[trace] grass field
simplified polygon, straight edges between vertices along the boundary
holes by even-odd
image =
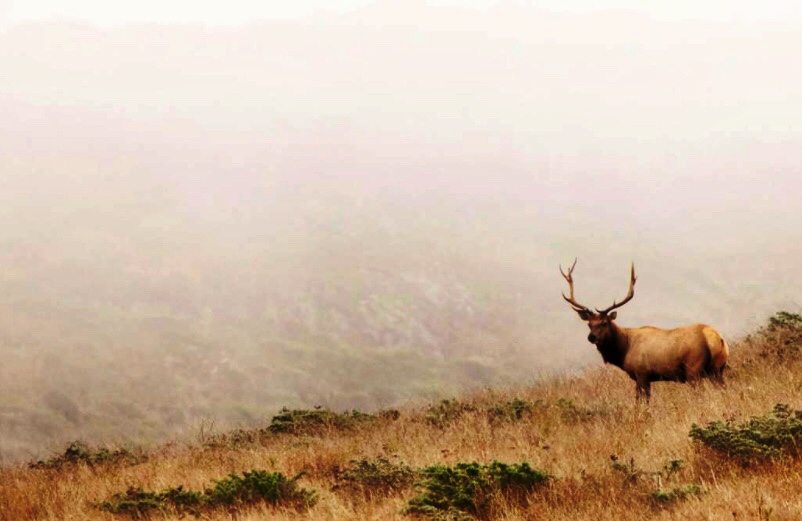
[[[802,406],[802,330],[797,315],[785,315],[784,319],[731,344],[732,356],[725,389],[706,382],[695,386],[670,383],[655,383],[650,406],[636,404],[633,381],[613,366],[590,371],[575,377],[551,378],[530,386],[489,389],[443,402],[412,404],[395,412],[284,411],[257,430],[198,434],[196,443],[117,451],[77,446],[38,465],[20,464],[0,468],[0,521],[34,520],[173,519],[198,517],[207,520],[306,519],[310,520],[455,519],[523,520],[528,519],[575,520],[802,519],[802,469],[795,446],[802,441],[802,423],[792,409],[786,413],[789,429],[764,433],[764,440],[781,448],[773,458],[742,459],[736,442],[729,439],[731,453],[718,451],[689,437],[693,423],[702,427],[719,420],[734,427],[754,417],[768,418],[776,404],[787,404],[793,409]],[[263,478],[287,477],[276,494],[256,493],[261,485],[245,490],[243,474],[259,470]],[[472,483],[458,482],[459,463],[478,463],[472,467],[488,473],[493,461],[509,464],[485,480],[474,473]],[[536,484],[527,480],[526,468],[550,477]],[[223,489],[235,481],[241,488],[226,496]],[[436,471],[449,475],[452,482],[437,481]],[[447,503],[461,492],[468,491],[462,502]],[[127,514],[119,504],[127,498]],[[410,509],[415,503],[429,508]]]

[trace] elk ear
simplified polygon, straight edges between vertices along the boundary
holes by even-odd
[[[584,321],[588,321],[591,317],[593,314],[591,311],[582,309],[584,310],[576,310],[580,318]]]
[[[617,313],[616,311],[612,311],[608,316],[611,321],[616,319],[617,315]]]

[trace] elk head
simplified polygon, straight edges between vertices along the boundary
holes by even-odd
[[[603,345],[613,333],[614,329],[612,325],[617,316],[615,309],[621,307],[632,299],[634,295],[634,287],[636,280],[633,263],[631,269],[631,275],[629,289],[625,298],[619,303],[615,302],[609,307],[602,310],[596,308],[595,312],[589,308],[577,302],[574,297],[574,290],[572,274],[577,261],[575,261],[565,274],[560,265],[560,271],[562,275],[569,284],[569,296],[562,295],[565,300],[569,303],[574,311],[576,311],[581,319],[587,322],[590,330],[588,337],[588,341],[598,346]]]

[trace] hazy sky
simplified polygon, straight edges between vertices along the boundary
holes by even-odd
[[[342,13],[375,3],[377,0],[294,0],[290,2],[283,0],[230,0],[226,2],[200,2],[184,0],[141,0],[137,2],[109,2],[105,0],[73,0],[66,2],[59,0],[0,0],[0,20],[6,25],[22,21],[56,18],[68,18],[94,22],[105,26],[146,21],[166,23],[174,22],[216,24],[238,24],[254,20],[273,19],[292,19],[323,11]],[[702,0],[665,0],[646,2],[639,0],[508,0],[501,2],[497,0],[389,0],[402,6],[419,4],[456,6],[478,9],[487,9],[500,4],[524,5],[536,8],[577,13],[616,9],[633,10],[660,19],[764,20],[802,17],[802,4],[796,0],[774,0],[759,2],[751,0],[708,1]]]

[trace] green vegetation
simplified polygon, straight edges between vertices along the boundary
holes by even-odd
[[[206,447],[220,447],[235,448],[246,447],[263,444],[266,439],[274,434],[266,428],[260,428],[258,429],[236,429],[229,432],[211,435],[202,440],[202,445]]]
[[[385,458],[363,459],[351,461],[351,466],[337,475],[337,490],[359,491],[367,498],[401,492],[410,487],[417,476],[416,472],[409,466],[403,463],[394,463]]]
[[[63,453],[46,460],[38,460],[29,464],[29,467],[40,469],[58,469],[66,465],[84,464],[90,466],[105,464],[134,464],[139,463],[145,460],[146,456],[142,453],[136,454],[124,448],[120,448],[113,450],[106,448],[93,449],[85,443],[80,441],[73,441],[66,448]]]
[[[802,332],[802,315],[786,311],[779,311],[769,318],[769,323],[767,327],[771,331],[775,331],[783,329]]]
[[[171,512],[181,515],[189,513],[198,517],[203,510],[222,508],[232,509],[261,502],[273,505],[287,506],[301,510],[311,507],[317,501],[317,492],[298,488],[297,481],[302,475],[289,479],[281,473],[272,473],[261,470],[254,470],[240,475],[234,474],[215,482],[213,486],[202,492],[185,490],[182,486],[168,488],[160,492],[146,491],[140,488],[131,488],[125,492],[116,494],[110,499],[99,504],[98,509],[117,514],[124,514],[136,519],[147,517],[155,510],[164,514]]]
[[[788,456],[799,456],[802,442],[802,411],[792,409],[786,404],[776,404],[772,412],[766,415],[753,417],[744,423],[738,424],[731,420],[710,422],[705,428],[693,423],[690,432],[690,437],[713,450],[739,462],[744,465],[777,459]]]
[[[380,411],[374,414],[363,413],[357,410],[348,411],[341,413],[336,413],[328,409],[318,408],[310,410],[300,409],[291,410],[284,407],[280,413],[272,418],[268,431],[275,434],[279,433],[304,434],[311,435],[320,434],[328,430],[343,430],[352,429],[372,423],[380,419],[397,419],[400,413],[394,410]]]
[[[134,519],[149,518],[152,511],[157,511],[165,515],[172,511],[181,514],[191,513],[197,516],[200,512],[204,502],[204,493],[184,490],[182,486],[173,488],[169,488],[159,493],[144,490],[140,488],[130,488],[124,493],[115,494],[110,500],[102,502],[98,505],[99,509],[110,513],[127,515]]]
[[[776,312],[769,320],[769,324],[766,328],[766,334],[776,335],[776,341],[772,343],[777,345],[778,349],[776,353],[778,359],[783,360],[790,358],[795,358],[799,356],[802,349],[802,315],[785,311]]]
[[[441,465],[430,466],[421,471],[423,478],[416,486],[421,490],[420,494],[409,501],[406,513],[438,520],[458,520],[478,518],[486,518],[498,493],[509,501],[522,501],[526,495],[542,486],[553,478],[548,473],[531,468],[528,463],[513,464],[509,465],[495,461],[487,466],[476,463],[459,463],[452,467]]]
[[[202,445],[208,447],[222,447],[235,448],[262,445],[272,436],[283,433],[297,435],[320,435],[331,430],[347,430],[374,423],[379,420],[394,421],[400,417],[399,411],[392,409],[378,411],[370,414],[355,410],[338,413],[324,408],[306,409],[289,409],[285,407],[281,409],[278,415],[272,417],[270,425],[266,428],[244,429],[237,429],[224,433],[211,435],[202,440]]]
[[[687,498],[700,495],[706,490],[700,485],[695,483],[687,484],[677,484],[668,488],[663,488],[662,483],[666,481],[676,481],[684,464],[683,460],[673,459],[664,464],[660,470],[654,471],[643,470],[636,465],[633,457],[626,461],[621,461],[617,456],[611,455],[611,468],[615,473],[623,478],[623,486],[632,493],[639,494],[644,494],[657,506],[665,507]],[[656,489],[649,489],[655,481],[661,486]]]
[[[686,498],[700,495],[704,493],[704,489],[701,485],[695,484],[688,484],[686,485],[677,486],[670,489],[657,489],[651,492],[650,497],[657,503],[661,505],[667,505]]]
[[[441,428],[445,428],[449,424],[459,419],[464,413],[476,411],[476,406],[454,399],[445,399],[434,405],[430,405],[427,409],[425,416],[426,421],[431,424]]]
[[[518,398],[515,398],[507,402],[492,406],[488,410],[488,416],[491,423],[512,422],[519,421],[532,414],[533,410],[545,407],[544,403],[541,399],[534,403]]]
[[[624,483],[634,483],[645,473],[636,466],[634,458],[630,458],[627,462],[623,462],[615,455],[610,455],[612,470],[624,478]]]
[[[784,363],[799,358],[802,351],[802,315],[786,311],[780,311],[769,317],[767,324],[745,338],[743,344],[746,349],[745,364],[748,366],[755,363]]]
[[[559,398],[554,406],[559,410],[564,421],[571,423],[580,423],[593,420],[598,418],[607,417],[613,413],[610,407],[605,405],[593,407],[588,407],[575,404],[571,399]]]

